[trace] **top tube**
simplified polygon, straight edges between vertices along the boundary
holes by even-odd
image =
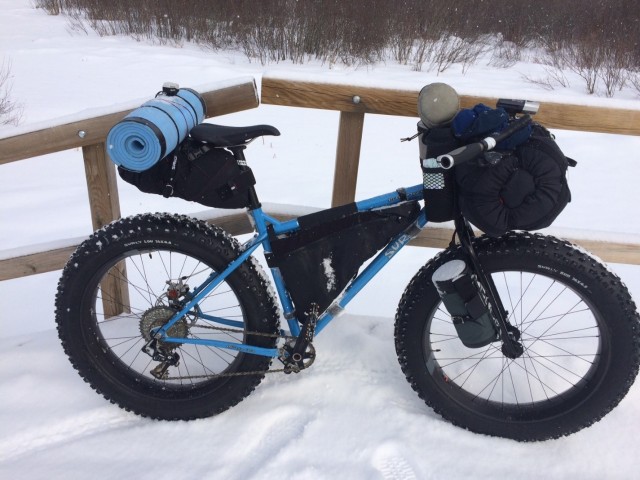
[[[356,211],[361,212],[383,207],[389,206],[401,203],[405,201],[420,200],[423,198],[423,185],[419,184],[406,188],[401,188],[393,192],[355,202]],[[299,228],[299,223],[297,218],[282,222],[274,218],[263,212],[261,208],[250,211],[254,219],[257,230],[259,234],[265,233],[268,224],[272,226],[274,233],[278,235],[294,231]]]

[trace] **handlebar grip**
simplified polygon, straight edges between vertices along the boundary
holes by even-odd
[[[437,161],[441,168],[446,169],[450,169],[455,165],[469,161],[480,155],[484,151],[488,149],[483,141],[460,147],[444,155],[437,157]]]

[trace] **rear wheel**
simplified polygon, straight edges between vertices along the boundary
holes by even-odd
[[[172,326],[168,332],[170,337],[185,338],[184,342],[172,343],[159,341],[156,349],[175,361],[167,363],[153,359],[141,350],[151,339],[154,331],[165,324],[179,308],[184,295],[204,281],[212,271],[220,271],[239,254],[237,242],[221,230],[185,217],[170,215],[143,215],[118,221],[97,232],[79,247],[66,266],[59,284],[56,302],[56,318],[60,339],[69,358],[82,377],[97,391],[122,407],[142,415],[164,419],[188,419],[210,416],[238,403],[254,389],[270,366],[271,358],[241,353],[233,350],[188,343],[193,339],[214,339],[274,349],[276,341],[278,314],[265,277],[257,263],[246,262],[200,302],[198,306]]]
[[[516,359],[504,357],[499,341],[477,349],[466,348],[458,338],[450,316],[439,298],[431,279],[434,272],[442,264],[463,255],[460,247],[443,252],[418,272],[404,292],[396,317],[396,348],[401,365],[411,385],[434,410],[453,423],[476,432],[522,440],[542,440],[572,433],[590,425],[608,413],[626,394],[638,371],[640,345],[638,313],[626,288],[618,278],[592,257],[563,241],[541,235],[510,233],[498,239],[484,237],[473,241],[482,266],[492,277],[511,324],[518,329],[524,353]]]

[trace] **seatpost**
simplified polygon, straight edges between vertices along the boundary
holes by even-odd
[[[244,151],[246,148],[246,144],[229,147],[228,148],[234,156],[241,171],[246,171],[251,169],[248,167],[244,153]],[[248,188],[249,208],[250,210],[254,210],[261,207],[261,203],[260,203],[254,186],[253,185]]]

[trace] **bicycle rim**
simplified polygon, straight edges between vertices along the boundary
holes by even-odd
[[[177,285],[191,289],[199,285],[208,277],[212,270],[204,261],[182,252],[170,248],[128,252],[105,265],[93,279],[89,289],[92,323],[96,338],[110,358],[113,365],[144,382],[161,383],[164,388],[182,389],[199,386],[221,374],[226,374],[234,371],[242,355],[232,350],[195,344],[160,342],[160,346],[180,357],[179,363],[169,369],[165,378],[156,378],[150,371],[159,363],[141,350],[150,339],[153,331],[166,323],[176,310],[171,301],[171,291]],[[198,303],[199,311],[193,310],[173,326],[168,332],[171,337],[195,339],[215,339],[241,343],[244,339],[245,316],[237,296],[228,283],[224,282]],[[205,314],[234,322],[232,327],[202,318]],[[231,328],[236,331],[220,330],[214,327]],[[104,293],[116,291],[116,295]]]
[[[491,273],[499,295],[508,314],[509,322],[519,329],[524,352],[519,358],[511,359],[504,356],[499,341],[479,349],[466,348],[458,338],[450,316],[441,302],[433,311],[427,324],[423,340],[427,366],[432,375],[440,375],[451,389],[448,394],[464,403],[472,402],[474,410],[492,415],[497,411],[519,417],[566,402],[581,391],[583,386],[594,378],[606,340],[600,327],[601,323],[588,301],[562,281],[538,272],[516,271],[505,271]]]

